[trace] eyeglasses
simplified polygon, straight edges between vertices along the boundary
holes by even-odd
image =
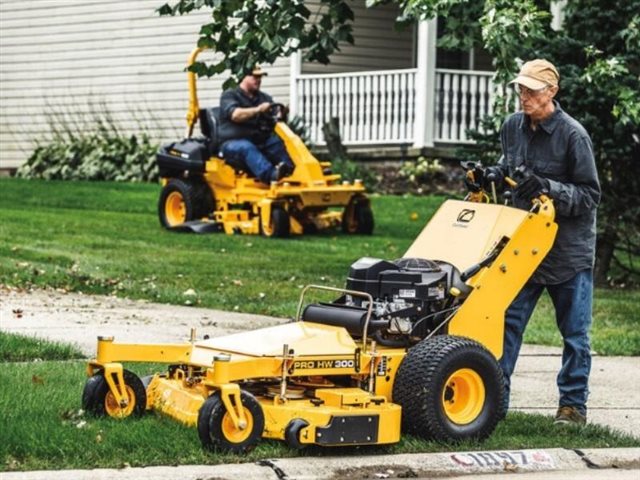
[[[549,84],[539,89],[534,90],[519,84],[514,84],[514,89],[517,94],[522,97],[534,97],[540,95],[544,91],[549,88]]]

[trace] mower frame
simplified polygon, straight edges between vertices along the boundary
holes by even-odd
[[[262,438],[285,440],[296,449],[312,443],[326,446],[396,443],[404,431],[446,442],[488,436],[502,416],[502,374],[497,362],[502,355],[505,310],[551,248],[557,231],[553,202],[542,194],[529,212],[498,205],[451,200],[444,203],[405,254],[405,258],[439,258],[460,267],[469,292],[453,287],[449,293],[461,302],[429,336],[410,348],[384,346],[367,337],[373,300],[368,293],[315,285],[308,286],[301,291],[295,322],[237,334],[197,341],[194,329],[188,343],[148,345],[115,343],[113,337],[98,337],[97,356],[87,364],[88,382],[82,402],[93,413],[104,413],[104,404],[111,405],[106,414],[116,417],[156,410],[190,426],[197,426],[202,444],[208,448],[234,452],[248,451]],[[301,313],[306,293],[313,289],[360,296],[368,303],[361,336],[349,334],[345,326],[305,321]],[[148,377],[142,390],[134,375],[123,369],[122,362],[156,362],[170,365],[169,372]]]
[[[331,173],[331,162],[320,162],[284,121],[277,121],[274,132],[282,140],[295,168],[293,173],[279,181],[263,184],[243,171],[228,164],[220,155],[217,138],[193,138],[195,124],[202,121],[198,98],[196,73],[190,69],[203,49],[197,48],[190,53],[187,65],[189,100],[185,140],[164,146],[158,154],[162,188],[158,204],[159,221],[165,228],[199,232],[217,230],[227,233],[260,234],[269,237],[283,237],[340,226],[345,233],[371,234],[374,227],[373,213],[362,180],[342,181],[340,175]],[[191,160],[192,150],[198,153],[198,160]],[[180,148],[186,143],[191,146],[188,152]],[[212,129],[211,136],[218,136]]]

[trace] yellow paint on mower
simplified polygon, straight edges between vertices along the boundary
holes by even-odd
[[[96,358],[89,362],[83,405],[91,412],[119,417],[140,413],[140,404],[197,429],[204,448],[241,453],[254,447],[262,437],[286,441],[291,447],[384,444],[398,442],[402,431],[445,442],[487,438],[502,416],[503,377],[497,361],[501,357],[505,310],[551,248],[557,229],[552,201],[542,194],[527,212],[500,205],[450,200],[445,202],[405,254],[406,271],[395,264],[366,258],[352,265],[348,285],[356,283],[359,269],[364,264],[363,291],[309,286],[302,291],[296,322],[215,338],[172,345],[119,344],[111,338],[99,338]],[[170,367],[144,381],[122,368],[122,362],[162,362]],[[305,304],[305,294],[319,288],[341,294],[334,303]],[[391,304],[370,294],[371,284],[395,288],[395,277],[402,279]],[[409,325],[401,316],[419,294],[430,298],[415,311],[418,319]],[[421,294],[417,291],[431,275],[447,280],[447,291],[436,280]],[[440,262],[423,266],[415,258]],[[379,265],[382,276],[370,277]],[[407,282],[418,274],[416,283]],[[391,271],[388,282],[385,271]]]

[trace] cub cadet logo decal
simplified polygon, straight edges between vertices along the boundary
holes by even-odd
[[[474,218],[475,214],[475,210],[469,209],[463,209],[459,214],[457,218],[457,222],[464,223],[468,223]]]
[[[352,359],[337,359],[333,360],[315,360],[299,361],[295,361],[293,365],[295,369],[324,369],[339,368],[346,369],[355,367],[355,361]]]

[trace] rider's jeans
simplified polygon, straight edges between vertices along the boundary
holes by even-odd
[[[591,270],[586,270],[577,273],[574,277],[563,283],[555,285],[526,284],[507,310],[505,320],[504,352],[500,362],[505,378],[505,391],[504,404],[506,413],[509,405],[510,382],[521,346],[524,330],[543,291],[546,287],[555,308],[557,325],[563,338],[563,347],[562,363],[557,379],[560,397],[558,406],[572,406],[585,415],[588,392],[588,381],[591,365],[589,332],[592,320],[593,275]]]
[[[293,166],[292,162],[281,139],[277,135],[273,134],[262,144],[256,144],[246,139],[237,139],[229,140],[223,143],[222,148],[223,157],[239,161],[244,163],[254,176],[264,183],[269,184],[273,179],[275,165],[281,162],[287,163],[291,166]]]

